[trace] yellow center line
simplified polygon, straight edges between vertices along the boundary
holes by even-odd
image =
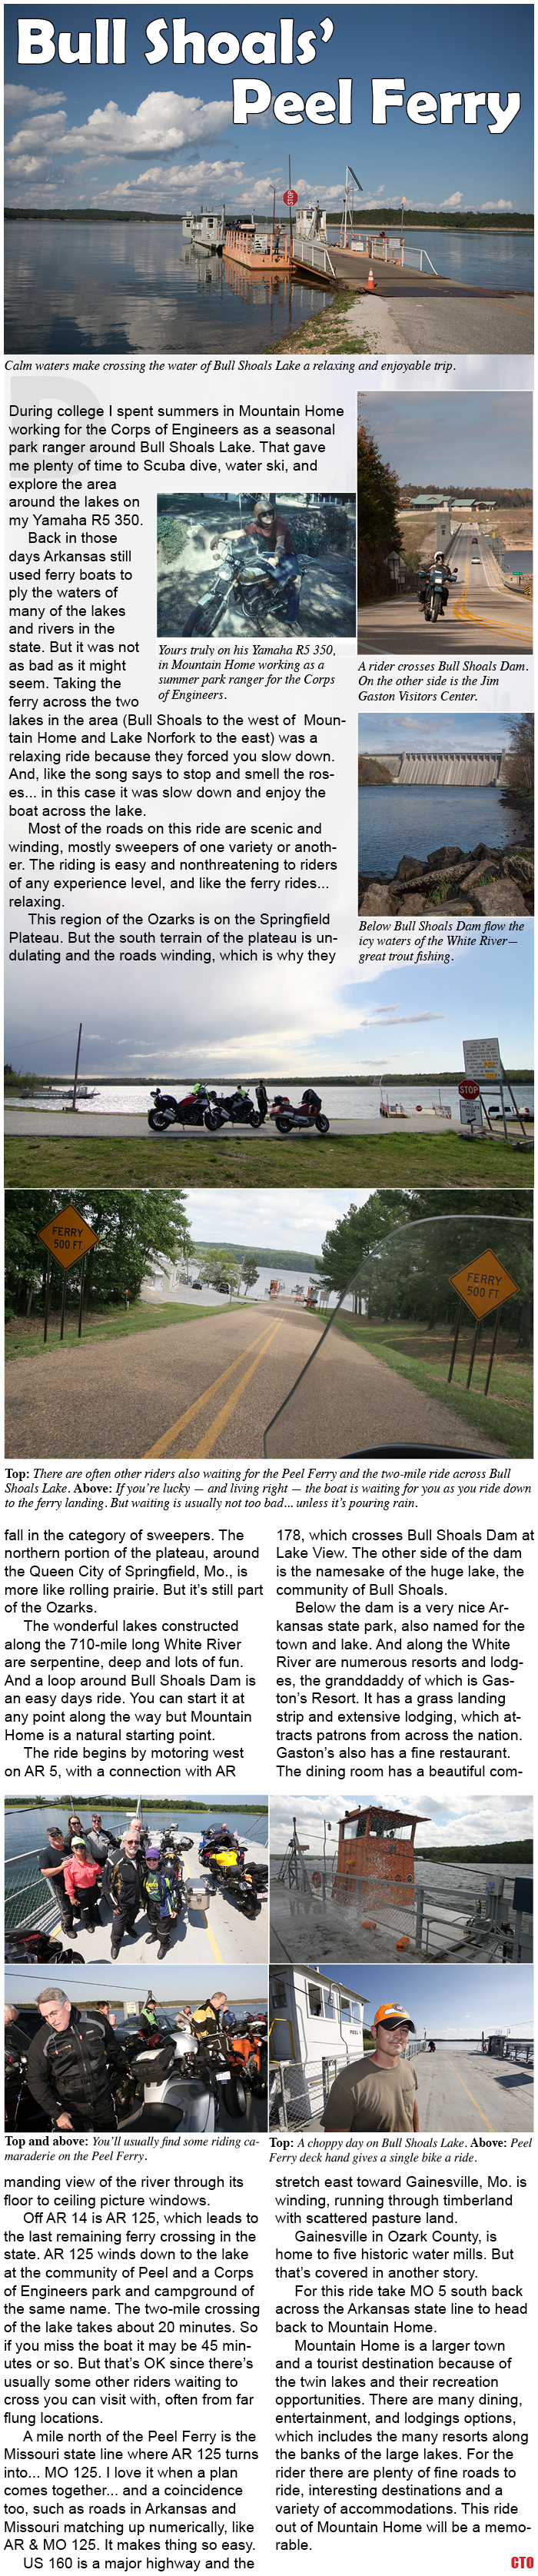
[[[517,636],[517,640],[522,643],[521,628],[516,629],[508,624],[508,620],[501,618],[500,613],[495,621],[474,615],[469,609],[467,603],[469,567],[469,548],[470,538],[468,538],[467,552],[465,570],[463,596],[454,603],[454,617],[460,621],[470,623],[490,631],[497,631],[500,626],[503,633],[511,634]]]
[[[274,1328],[258,1355],[215,1418],[202,1440],[195,1449],[189,1452],[179,1452],[177,1456],[204,1457],[209,1455],[234,1411],[242,1394],[281,1327],[280,1321]]]
[[[206,1919],[206,1926],[207,1936],[217,1965],[222,1965],[223,1963],[221,1955],[213,1938],[208,1919]]]
[[[453,2062],[454,2061],[448,2060],[460,2083],[471,2101],[483,2124],[492,2134],[497,2134],[495,2127],[487,2120],[475,2098],[465,2084]]]
[[[234,1361],[227,1366],[171,1427],[144,1455],[149,1458],[161,1455],[169,1447],[176,1436],[204,1407],[219,1388],[236,1368],[241,1365],[248,1349],[256,1348],[259,1341],[263,1339],[267,1329],[266,1324],[249,1344],[245,1345]]]

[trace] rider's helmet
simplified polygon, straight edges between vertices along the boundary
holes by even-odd
[[[442,566],[444,565],[444,555],[441,551],[435,554],[435,563]]]

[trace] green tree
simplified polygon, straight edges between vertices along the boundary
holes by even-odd
[[[533,846],[534,826],[533,816],[534,802],[534,716],[527,713],[510,721],[509,728],[511,747],[505,757],[505,776],[500,791],[500,804],[513,812],[516,818],[513,828],[529,845]]]
[[[164,1257],[173,1261],[192,1250],[184,1193],[143,1190],[118,1192],[75,1189],[70,1193],[65,1190],[7,1191],[5,1201],[5,1261],[6,1311],[12,1314],[30,1310],[32,1301],[43,1302],[48,1257],[46,1248],[39,1240],[40,1229],[68,1203],[73,1204],[100,1238],[97,1248],[89,1254],[86,1264],[84,1305],[91,1308],[121,1301],[127,1289],[131,1303],[139,1297],[144,1277],[152,1277],[156,1259]],[[51,1287],[52,1301],[57,1303],[62,1287],[62,1272],[53,1261]],[[71,1295],[79,1292],[80,1276],[78,1266],[68,1278],[72,1279]]]
[[[238,1292],[241,1264],[227,1246],[206,1246],[203,1251],[203,1257],[200,1258],[198,1274],[203,1283],[220,1288],[225,1285],[231,1297]]]
[[[390,579],[387,569],[387,556],[394,551],[401,552],[401,535],[397,515],[400,496],[397,475],[388,463],[384,463],[377,445],[364,422],[359,419],[357,438],[357,581],[359,602],[377,596],[390,590]]]
[[[242,1271],[241,1282],[245,1296],[250,1288],[254,1286],[258,1280],[259,1273],[254,1256],[249,1253],[244,1259]]]

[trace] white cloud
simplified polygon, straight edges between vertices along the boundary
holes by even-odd
[[[440,201],[440,210],[449,210],[461,207],[463,203],[462,192],[455,192],[450,198],[444,201]]]
[[[31,114],[57,107],[65,99],[66,94],[59,90],[50,92],[33,90],[26,86],[13,83],[5,85],[4,94],[5,113],[7,117]]]
[[[56,157],[96,164],[132,159],[146,159],[148,155],[170,156],[193,144],[206,143],[221,134],[232,118],[232,102],[223,100],[204,107],[199,99],[182,100],[173,92],[150,93],[140,104],[134,116],[126,114],[111,100],[104,109],[95,109],[85,125],[69,127],[65,109],[53,115],[39,114],[27,129],[23,127],[13,137],[6,154],[9,168],[20,166],[18,156],[41,146],[47,159],[53,151]]]
[[[479,211],[513,211],[513,201],[501,200],[496,201],[487,201],[480,207]]]

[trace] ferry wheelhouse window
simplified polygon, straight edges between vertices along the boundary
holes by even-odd
[[[310,2017],[323,2017],[323,2004],[322,1991],[316,1986],[308,1985],[308,2006]]]
[[[332,2020],[336,2020],[336,2009],[334,1997],[330,1988],[327,1989],[323,1988],[323,2005],[325,2018]]]
[[[277,2009],[284,2007],[287,1999],[286,1992],[286,1983],[284,1978],[274,1980],[273,1991],[273,2000],[274,2008]]]

